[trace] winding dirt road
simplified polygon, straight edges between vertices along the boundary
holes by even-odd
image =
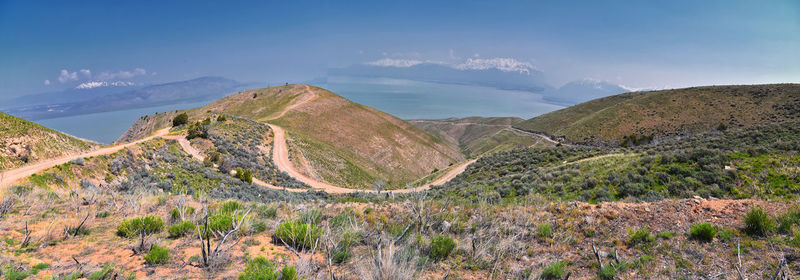
[[[154,135],[128,143],[105,147],[79,154],[63,156],[42,161],[29,165],[5,171],[0,174],[0,188],[5,188],[10,187],[13,183],[43,170],[62,164],[66,163],[74,159],[98,156],[103,155],[110,154],[145,141],[151,140],[156,137],[163,137],[167,135],[169,131],[169,128],[165,128],[157,131]]]
[[[184,151],[196,159],[202,161],[204,157],[201,152],[194,148],[184,136],[167,136],[170,128],[165,128],[148,137],[131,142],[102,148],[80,154],[64,156],[46,160],[0,173],[0,188],[10,187],[13,183],[41,171],[70,161],[77,158],[84,158],[110,154],[145,141],[158,137],[176,140]],[[270,124],[274,132],[273,160],[278,169],[287,173],[296,179],[308,185],[313,189],[321,190],[331,193],[338,194],[362,192],[371,193],[376,193],[376,190],[361,190],[339,187],[307,176],[298,171],[289,159],[288,147],[284,130],[277,126]],[[429,183],[415,188],[381,191],[383,193],[409,193],[428,189],[433,185],[442,185],[464,171],[474,160],[470,160],[459,164]],[[309,190],[278,187],[258,179],[254,178],[253,183],[257,185],[277,190],[285,190],[291,192],[303,192]]]
[[[289,159],[288,147],[284,130],[276,125],[269,124],[274,133],[273,160],[278,169],[287,173],[292,177],[310,186],[314,189],[323,190],[330,193],[351,193],[360,192],[375,193],[375,190],[361,190],[344,188],[329,184],[307,176],[298,171]],[[439,185],[445,183],[464,171],[468,165],[474,162],[475,160],[466,161],[461,163],[433,181],[424,185],[414,188],[394,190],[380,191],[383,193],[406,193],[419,191],[428,189],[433,185]]]

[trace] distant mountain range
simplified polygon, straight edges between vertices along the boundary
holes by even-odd
[[[510,90],[519,90],[535,92],[543,92],[552,88],[544,82],[544,77],[540,71],[527,67],[508,68],[488,67],[463,67],[459,68],[449,65],[434,63],[420,63],[407,66],[392,66],[369,64],[357,64],[342,68],[333,68],[328,70],[328,76],[385,77],[430,82],[484,86]]]
[[[328,70],[328,76],[346,76],[402,79],[428,82],[482,86],[506,90],[526,91],[542,95],[545,100],[551,103],[561,105],[572,105],[601,97],[632,91],[622,86],[599,80],[586,79],[570,82],[560,87],[555,87],[547,83],[543,73],[529,64],[510,59],[469,60],[462,64],[447,64],[441,63],[386,59],[373,62],[353,65],[342,68],[333,68]]]
[[[8,101],[6,106],[0,110],[25,119],[36,120],[111,111],[199,101],[214,100],[243,89],[248,85],[230,79],[219,77],[202,77],[197,79],[153,85],[140,86],[127,82],[90,82],[84,83],[72,89],[56,92],[52,92],[25,96]]]

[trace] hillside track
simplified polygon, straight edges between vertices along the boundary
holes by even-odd
[[[164,137],[169,133],[169,128],[163,128],[152,135],[132,142],[106,147],[78,154],[62,156],[41,161],[32,164],[9,170],[0,173],[0,188],[7,188],[17,181],[39,172],[58,165],[66,163],[74,159],[98,156],[110,154],[131,146],[150,140],[157,137]]]

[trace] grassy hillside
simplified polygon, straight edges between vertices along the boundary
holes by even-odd
[[[457,189],[463,194],[487,195],[477,200],[441,198],[435,190],[431,195],[403,194],[394,196],[360,193],[341,195],[311,191],[299,193],[284,192],[249,184],[191,157],[173,140],[157,138],[108,154],[62,164],[40,172],[0,192],[0,272],[5,279],[108,279],[123,276],[127,279],[174,279],[176,274],[189,279],[268,279],[266,274],[285,267],[285,275],[297,274],[297,279],[401,279],[463,279],[565,279],[673,279],[704,279],[730,272],[741,263],[743,279],[770,278],[785,255],[789,263],[782,268],[791,274],[797,270],[795,257],[800,251],[800,214],[795,201],[724,200],[696,198],[645,203],[603,203],[561,202],[533,192],[504,204],[489,198],[496,193],[474,188]],[[227,155],[245,161],[253,157],[239,154],[239,148],[250,149],[259,143],[249,135],[263,132],[263,127],[245,128],[242,122],[230,121],[210,124],[209,138],[220,137],[235,143],[214,146],[231,152]],[[780,137],[761,137],[754,130],[721,145],[752,146],[757,153],[781,153],[793,143],[796,151],[797,132],[776,128],[759,132]],[[591,150],[573,152],[574,147],[557,147],[550,153],[522,153],[516,162],[492,165],[511,173],[529,166],[533,155],[546,154],[542,161],[559,166],[563,160],[589,162],[601,155]],[[690,167],[715,165],[699,156],[680,160]],[[711,234],[696,234],[699,223],[708,222]],[[210,246],[215,252],[204,262],[202,246]],[[147,226],[146,234],[136,236],[136,221]],[[559,174],[550,179],[556,188],[564,188]],[[759,166],[774,169],[781,165],[763,160]],[[197,234],[197,229],[213,228],[214,234]],[[504,177],[512,184],[527,178]],[[784,143],[772,147],[763,143]],[[262,273],[254,276],[260,265]]]
[[[514,117],[491,117],[487,118],[479,117],[470,117],[466,118],[455,118],[434,120],[418,119],[409,121],[410,123],[459,147],[464,154],[469,157],[478,156],[488,152],[502,151],[522,147],[528,147],[534,145],[549,145],[549,143],[539,138],[513,129],[511,125],[524,121],[523,119]]]
[[[236,93],[203,107],[187,111],[192,120],[202,119],[214,112],[219,112],[263,122],[275,124],[286,129],[289,134],[292,159],[298,167],[313,176],[335,184],[357,188],[370,188],[375,181],[383,181],[391,187],[401,187],[438,169],[442,169],[453,163],[464,159],[456,147],[415,127],[404,121],[375,109],[352,102],[324,89],[306,85],[288,85]],[[174,111],[141,118],[120,140],[129,140],[142,137],[160,128],[168,126],[170,121],[178,112]]]
[[[672,140],[656,145],[637,146],[633,148],[613,148],[578,146],[550,148],[529,148],[497,153],[481,158],[453,180],[435,190],[441,195],[476,201],[499,201],[526,197],[530,194],[544,195],[557,200],[609,201],[624,200],[658,200],[666,198],[684,198],[696,196],[724,198],[772,198],[797,199],[800,195],[800,178],[796,175],[800,165],[800,122],[787,122],[778,124],[697,135],[684,140]]]
[[[43,159],[66,155],[88,150],[98,147],[98,144],[73,137],[32,122],[3,113],[0,113],[0,170],[12,168]]]
[[[714,86],[645,92],[632,92],[593,100],[527,120],[514,125],[521,129],[541,132],[563,137],[572,142],[621,144],[647,142],[653,138],[706,132],[717,129],[742,128],[781,122],[800,118],[800,84],[773,84],[772,85]]]

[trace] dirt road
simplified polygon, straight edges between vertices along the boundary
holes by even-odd
[[[145,138],[131,142],[102,148],[79,154],[63,156],[38,162],[33,164],[5,171],[0,174],[0,188],[5,188],[10,187],[13,183],[43,170],[62,164],[66,163],[74,159],[98,156],[103,155],[110,154],[139,143],[158,137],[163,137],[169,132],[169,128],[157,130],[155,134]]]
[[[74,159],[110,154],[145,141],[158,137],[177,140],[182,149],[201,162],[205,158],[199,151],[194,148],[184,136],[167,136],[170,128],[165,128],[157,131],[154,135],[128,143],[98,149],[80,154],[65,156],[46,160],[0,173],[0,188],[10,187],[14,182],[46,169],[68,162]],[[361,192],[375,193],[375,190],[359,190],[340,187],[312,178],[301,173],[296,169],[289,159],[288,147],[284,130],[277,126],[269,124],[274,132],[273,160],[278,169],[287,173],[291,176],[315,189],[337,194]],[[409,193],[428,189],[433,185],[442,185],[464,171],[474,160],[469,161],[460,163],[431,182],[415,188],[385,191],[381,193]],[[304,192],[308,189],[281,188],[255,178],[252,183],[265,187],[277,190],[284,190],[292,192]]]
[[[299,172],[294,166],[289,159],[288,147],[284,130],[276,125],[269,124],[274,133],[273,160],[278,169],[287,173],[296,179],[310,186],[314,189],[319,189],[331,193],[349,193],[362,192],[375,193],[375,190],[361,190],[338,187],[307,176]],[[464,171],[468,165],[474,162],[475,160],[465,162],[461,163],[433,181],[427,184],[414,188],[386,191],[382,191],[382,193],[405,193],[418,191],[427,189],[434,185],[439,185],[445,183]]]

